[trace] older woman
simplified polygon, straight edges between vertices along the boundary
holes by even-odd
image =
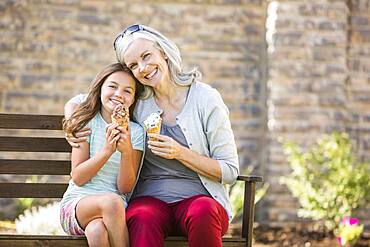
[[[131,246],[163,246],[164,238],[168,235],[182,235],[188,238],[189,246],[222,246],[222,235],[228,230],[228,221],[231,217],[231,207],[224,185],[235,183],[239,170],[238,159],[234,137],[229,119],[229,113],[219,93],[210,86],[199,81],[200,73],[195,69],[189,72],[184,71],[181,64],[181,55],[176,45],[157,30],[143,25],[132,25],[121,32],[114,41],[114,47],[118,61],[127,65],[134,75],[145,87],[144,92],[137,104],[134,113],[134,119],[141,125],[151,113],[159,113],[163,121],[160,134],[149,133],[143,163],[139,170],[140,174],[127,208],[127,220]],[[72,108],[67,105],[67,112]],[[71,102],[77,102],[76,98]]]

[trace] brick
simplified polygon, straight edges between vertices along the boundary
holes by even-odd
[[[52,88],[52,76],[48,74],[46,75],[26,75],[28,74],[20,76],[22,77],[20,81],[22,88],[35,88],[35,89],[39,88],[43,88],[45,84],[49,84],[51,88],[50,89]]]
[[[109,19],[100,17],[95,14],[96,15],[90,14],[79,14],[78,17],[78,21],[82,23],[85,23],[89,25],[109,25],[110,23]]]
[[[370,9],[370,5],[368,0],[355,0],[351,1],[352,3],[352,8],[355,13],[358,12],[369,13]]]
[[[351,16],[351,25],[354,26],[368,26],[370,23],[370,17],[360,16]]]
[[[353,30],[352,29],[350,39],[351,37],[351,42],[356,43],[370,43],[370,27],[369,29],[357,30]]]

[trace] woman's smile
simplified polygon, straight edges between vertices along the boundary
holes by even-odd
[[[154,76],[157,75],[158,70],[156,67],[152,72],[145,76],[145,78],[149,80],[153,79]]]

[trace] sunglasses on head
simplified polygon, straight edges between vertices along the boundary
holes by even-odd
[[[114,50],[116,50],[116,43],[119,38],[123,38],[124,37],[132,34],[139,31],[146,31],[151,32],[145,28],[141,25],[137,24],[133,25],[132,25],[123,30],[116,38],[114,41],[113,46]]]

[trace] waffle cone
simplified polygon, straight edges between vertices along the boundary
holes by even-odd
[[[114,124],[118,123],[117,124],[120,126],[126,129],[128,129],[128,120],[125,118],[116,118],[112,116],[111,117],[112,123]]]
[[[151,128],[147,129],[147,133],[151,133],[160,134],[161,126],[161,120],[156,126]],[[154,141],[158,141],[158,139],[156,138],[150,138],[150,140]]]

